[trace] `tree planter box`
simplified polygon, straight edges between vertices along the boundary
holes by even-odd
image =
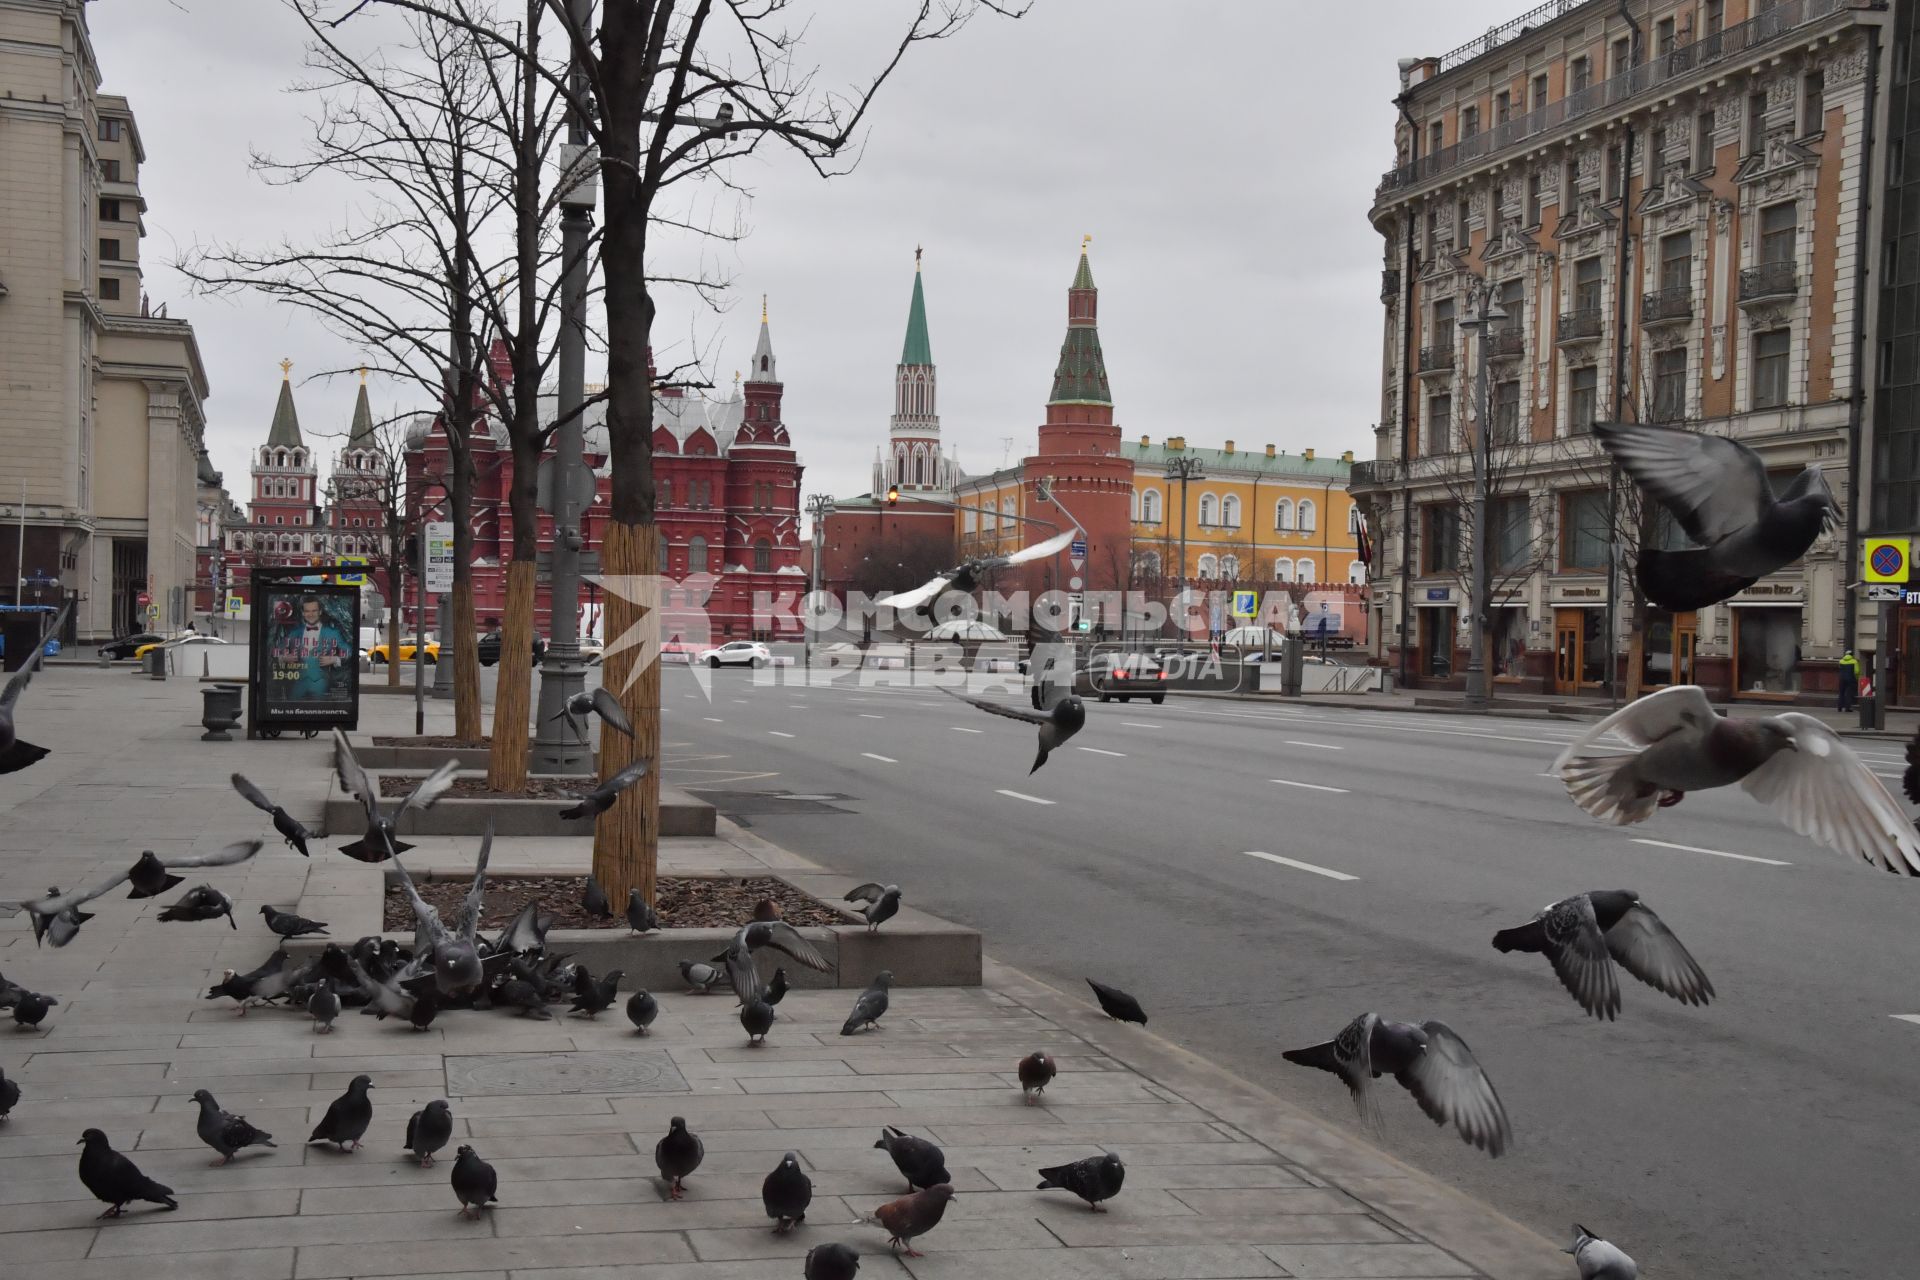
[[[591,836],[595,825],[589,820],[564,820],[558,815],[576,802],[566,799],[526,798],[480,798],[447,796],[425,811],[408,811],[396,829],[399,835],[481,835],[491,822],[496,836]],[[660,836],[711,836],[716,833],[715,807],[678,789],[662,785],[660,803]],[[365,825],[365,813],[360,801],[341,786],[336,785],[325,805],[322,818],[329,836],[360,831]],[[376,789],[390,771],[367,769]],[[485,778],[483,770],[462,770],[458,776]],[[382,799],[387,813],[400,803],[398,799]]]
[[[355,734],[349,737],[356,757],[367,769],[408,770],[430,771],[449,759],[456,761],[462,769],[486,771],[490,762],[488,747],[458,748],[430,745],[375,744],[372,740],[373,735]],[[577,773],[583,775],[597,772],[596,756],[592,754]],[[530,740],[530,759],[533,748]]]

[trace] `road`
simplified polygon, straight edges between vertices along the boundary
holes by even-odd
[[[1920,1131],[1920,884],[1868,870],[1797,838],[1742,792],[1694,794],[1641,827],[1618,829],[1588,819],[1544,771],[1578,726],[1554,722],[1335,710],[1177,696],[1164,705],[1090,705],[1087,729],[1032,777],[1033,731],[921,687],[797,686],[798,671],[692,673],[670,667],[665,683],[666,740],[685,761],[670,780],[700,788],[766,838],[850,873],[901,885],[912,904],[983,930],[993,955],[1070,991],[1091,974],[1138,995],[1156,1030],[1341,1127],[1360,1127],[1336,1079],[1283,1063],[1278,1051],[1329,1037],[1360,1011],[1449,1023],[1473,1045],[1510,1109],[1517,1143],[1496,1162],[1432,1126],[1389,1081],[1384,1142],[1399,1155],[1556,1239],[1576,1219],[1624,1243],[1650,1275],[1883,1277],[1911,1272],[1915,1133]],[[1587,1019],[1539,958],[1495,953],[1490,935],[1573,891],[1635,888],[1695,953],[1720,993],[1708,1009],[1688,1008],[1626,978],[1619,1022]],[[1900,772],[1896,743],[1856,743],[1884,778]],[[768,793],[834,797],[782,803]]]

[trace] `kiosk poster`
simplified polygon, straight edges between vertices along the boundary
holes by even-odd
[[[254,606],[255,704],[259,724],[306,727],[357,726],[358,666],[358,590],[337,584],[261,583]]]

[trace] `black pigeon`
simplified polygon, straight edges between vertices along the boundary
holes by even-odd
[[[413,993],[413,997],[407,1015],[411,1028],[415,1031],[424,1031],[428,1029],[435,1018],[439,1009],[439,998],[436,991],[430,984]]]
[[[891,918],[899,911],[901,891],[898,885],[881,885],[873,881],[856,887],[844,896],[843,901],[865,903],[861,910],[869,926],[869,932],[876,930],[878,925]]]
[[[1118,1195],[1124,1181],[1125,1169],[1119,1156],[1109,1153],[1058,1166],[1038,1170],[1042,1180],[1036,1189],[1066,1189],[1086,1202],[1094,1212],[1103,1212],[1099,1203]]]
[[[444,1100],[434,1100],[408,1118],[405,1135],[405,1149],[413,1154],[421,1167],[431,1167],[434,1162],[433,1155],[450,1141],[453,1125],[449,1104]]]
[[[251,1003],[267,1003],[284,995],[291,981],[285,967],[289,958],[286,950],[276,950],[261,966],[243,975],[227,970],[222,981],[209,988],[205,999],[231,998],[238,1002],[239,1012],[243,1017]]]
[[[231,843],[215,853],[170,859],[164,862],[152,851],[145,851],[126,875],[131,888],[127,898],[136,899],[156,896],[180,884],[183,878],[169,873],[174,869],[232,865],[249,860],[261,849],[263,842],[257,839]]]
[[[653,907],[644,901],[639,890],[630,888],[626,911],[626,918],[633,932],[644,933],[661,928],[659,917]]]
[[[202,884],[191,888],[171,905],[160,912],[156,918],[163,922],[199,922],[225,917],[233,929],[238,930],[233,915],[233,902],[227,895],[209,885]]]
[[[369,1076],[362,1074],[353,1078],[346,1093],[334,1100],[308,1139],[308,1143],[334,1142],[342,1151],[358,1149],[371,1121],[372,1105],[366,1093],[373,1086]]]
[[[50,1010],[60,1002],[56,999],[33,991],[19,990],[11,996],[16,1030],[29,1031],[38,1028]]]
[[[645,990],[640,990],[633,993],[629,998],[626,1005],[626,1016],[642,1036],[648,1034],[648,1029],[658,1016],[659,1006],[655,997]]]
[[[1020,1060],[1017,1066],[1017,1075],[1022,1088],[1024,1101],[1030,1105],[1039,1100],[1039,1096],[1056,1075],[1056,1065],[1051,1057],[1045,1053],[1038,1051]]]
[[[1136,1023],[1143,1026],[1147,1024],[1147,1017],[1136,999],[1124,991],[1087,979],[1103,1012],[1112,1020]]]
[[[773,1007],[757,996],[741,1006],[739,1017],[742,1026],[749,1036],[749,1045],[763,1045],[767,1035],[776,1019]]]
[[[675,1200],[682,1199],[682,1180],[698,1169],[704,1158],[704,1145],[700,1138],[688,1130],[685,1119],[677,1116],[671,1119],[669,1132],[656,1144],[655,1161],[661,1177],[669,1181],[669,1198]]]
[[[1058,749],[1084,727],[1086,716],[1084,705],[1078,696],[1070,693],[1056,701],[1048,711],[1042,712],[961,694],[950,688],[944,688],[950,695],[983,711],[1038,726],[1038,751],[1030,771],[1030,775],[1046,762],[1051,752]]]
[[[1659,607],[1674,612],[1694,611],[1727,599],[1801,558],[1838,516],[1836,503],[1819,465],[1808,465],[1777,498],[1759,454],[1732,438],[1643,423],[1595,423],[1592,434],[1648,496],[1660,504],[1698,546],[1688,550],[1641,549],[1636,576],[1647,597]]]
[[[224,1111],[209,1091],[203,1088],[194,1092],[192,1098],[201,1108],[195,1131],[201,1141],[217,1152],[221,1158],[210,1163],[214,1165],[228,1164],[238,1151],[250,1146],[276,1147],[271,1134],[258,1129],[240,1116]]]
[[[498,1177],[493,1166],[480,1159],[471,1146],[462,1144],[457,1150],[457,1157],[451,1172],[451,1185],[461,1204],[460,1214],[463,1218],[471,1216],[477,1218],[482,1210],[497,1200]]]
[[[762,996],[763,1001],[770,1006],[777,1006],[790,988],[785,967],[777,967]]]
[[[5,1075],[4,1070],[0,1070],[0,1120],[5,1120],[10,1116],[11,1110],[20,1102],[21,1090],[17,1082],[9,1080]]]
[[[1622,1004],[1614,963],[1648,985],[1686,1004],[1706,1005],[1715,994],[1710,980],[1676,936],[1632,890],[1590,891],[1550,904],[1525,925],[1496,932],[1492,945],[1503,954],[1514,951],[1545,954],[1563,985],[1587,1013],[1599,1018],[1614,1020]]]
[[[774,1234],[784,1234],[803,1221],[812,1198],[813,1190],[811,1180],[801,1168],[796,1153],[790,1151],[785,1153],[779,1165],[763,1179],[762,1195],[766,1216],[775,1221]]]
[[[278,911],[269,904],[262,904],[260,910],[270,930],[281,937],[290,939],[311,934],[324,934],[329,927],[327,923],[308,919],[291,912]]]
[[[547,1002],[544,993],[531,982],[518,978],[511,978],[498,987],[493,997],[496,1006],[517,1009],[525,1016],[540,1020],[550,1020],[551,1016],[546,1007]]]
[[[883,1129],[882,1138],[874,1144],[874,1148],[886,1150],[900,1172],[908,1181],[908,1190],[923,1189],[952,1181],[944,1162],[944,1154],[940,1147],[930,1141],[890,1126]]]
[[[335,989],[331,979],[323,979],[308,998],[306,1006],[314,1021],[316,1033],[331,1033],[333,1021],[340,1015],[341,1001]]]
[[[887,1012],[889,1004],[889,989],[894,976],[889,969],[879,973],[857,999],[855,1005],[839,1033],[843,1036],[850,1036],[867,1027],[877,1025],[880,1018]]]
[[[1905,751],[1906,766],[1902,776],[1902,789],[1908,801],[1920,806],[1920,728],[1917,728],[1914,737],[1910,739]]]
[[[44,639],[59,636],[72,609],[72,602],[68,600],[54,617],[51,624],[36,643],[33,652],[9,679],[0,695],[0,774],[12,773],[29,767],[48,754],[48,749],[17,738],[15,722],[15,706],[44,659],[46,646]]]
[[[831,1242],[812,1247],[806,1256],[804,1264],[804,1280],[854,1280],[860,1264],[857,1251],[845,1243]]]
[[[543,950],[546,935],[553,923],[553,917],[540,911],[537,902],[528,902],[493,944],[496,952],[521,953]]]
[[[1054,555],[1067,548],[1081,532],[1075,527],[1013,553],[972,559],[933,578],[919,587],[878,600],[875,604],[899,611],[916,610],[950,591],[969,595],[977,586],[981,575],[995,569],[1017,565]]]
[[[624,975],[623,971],[618,969],[611,970],[595,981],[583,967],[578,970],[579,974],[570,1011],[592,1018],[602,1011],[612,1006],[617,998],[618,986]]]
[[[1335,1073],[1345,1082],[1364,1121],[1377,1132],[1382,1125],[1371,1081],[1388,1073],[1414,1096],[1424,1112],[1439,1125],[1451,1123],[1466,1142],[1498,1158],[1511,1142],[1511,1127],[1502,1102],[1466,1043],[1446,1025],[1436,1021],[1414,1024],[1388,1021],[1369,1011],[1357,1017],[1331,1041],[1282,1054],[1290,1062]]]
[[[147,1177],[127,1157],[113,1149],[103,1131],[91,1127],[84,1132],[79,1144],[84,1146],[78,1164],[79,1179],[95,1197],[110,1206],[98,1217],[105,1218],[120,1216],[126,1204],[135,1201],[159,1204],[170,1210],[179,1208],[171,1189]]]
[[[366,821],[364,834],[357,840],[341,848],[341,852],[362,862],[377,863],[389,860],[413,846],[398,839],[396,833],[403,818],[412,810],[429,808],[452,787],[458,763],[450,760],[423,779],[399,805],[390,817],[383,813],[379,794],[355,756],[344,734],[337,727],[333,734],[337,769],[346,787],[361,801]]]
[[[231,783],[239,794],[255,807],[271,815],[274,828],[284,839],[287,845],[305,856],[310,856],[307,843],[315,835],[263,793],[258,787],[238,772],[231,775]]]
[[[613,913],[604,889],[593,875],[589,874],[586,881],[581,906],[590,917],[597,919],[612,919]]]
[[[614,695],[603,686],[588,691],[584,690],[571,696],[563,707],[562,711],[549,719],[565,719],[579,742],[583,744],[587,741],[585,723],[590,716],[598,714],[608,726],[630,738],[633,734],[632,723]]]
[[[574,820],[596,817],[613,806],[619,795],[647,774],[649,766],[645,760],[637,760],[599,785],[580,799],[577,804],[559,812],[558,816],[563,819]]]

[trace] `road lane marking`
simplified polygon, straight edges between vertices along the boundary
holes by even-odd
[[[708,716],[710,717],[703,717],[704,720],[715,723],[725,723],[722,718]]]
[[[1247,851],[1244,855],[1320,875],[1338,881],[1354,881],[1359,878],[1353,875],[1271,853],[1258,851]]]
[[[1081,746],[1076,749],[1086,752],[1120,758],[1125,758],[1125,753],[1121,753],[1113,751]]]
[[[887,763],[898,763],[897,759],[892,758],[869,752],[862,752],[861,755],[874,760]]]
[[[807,709],[806,704],[788,704],[789,709]]]
[[[1891,1017],[1897,1020],[1901,1020],[1916,1024],[1920,1024],[1920,1014],[1892,1014]]]
[[[1794,864],[1785,861],[1735,853],[1647,838],[1632,838],[1634,843],[1674,850],[1696,852],[1731,859],[1774,866],[1790,866]]]
[[[1321,749],[1340,751],[1346,748],[1331,744],[1300,740],[1282,740],[1289,745],[1296,745]]]
[[[957,726],[949,726],[954,731],[972,734],[982,734],[986,731],[980,729]]]
[[[1269,779],[1275,784],[1330,793],[1343,794],[1349,793],[1349,789],[1335,787],[1281,779]]]
[[[791,733],[779,731],[767,731],[772,736],[777,736],[790,739],[797,736]]]
[[[885,718],[883,715],[872,713],[859,713],[860,718],[869,718],[878,719]]]
[[[1055,805],[1055,801],[1050,800],[1007,789],[996,789],[996,793],[1024,801],[1040,805]]]
[[[1120,722],[1124,725],[1131,727],[1136,727],[1150,729],[1160,729],[1162,726],[1155,724],[1151,724],[1140,722]]]

